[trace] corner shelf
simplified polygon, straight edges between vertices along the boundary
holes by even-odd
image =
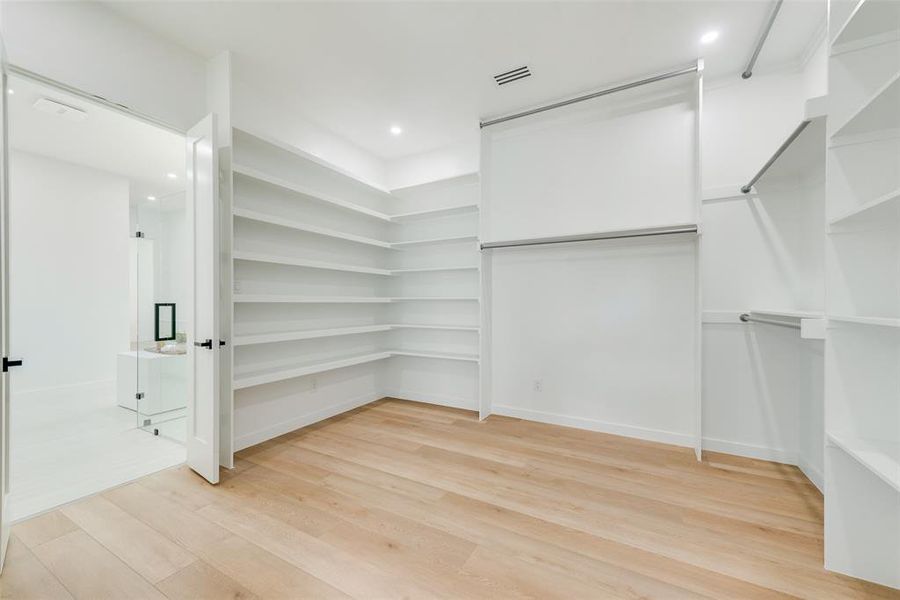
[[[391,272],[394,275],[412,273],[417,273],[440,272],[451,271],[478,270],[481,268],[477,265],[464,265],[462,266],[432,267],[412,268],[392,269]]]
[[[437,238],[405,241],[394,242],[390,243],[392,248],[400,248],[412,246],[440,244],[451,243],[455,243],[478,240],[478,236],[474,235],[467,235],[465,236],[457,236]]]
[[[389,331],[394,327],[390,325],[373,325],[369,326],[334,328],[313,330],[243,335],[235,336],[233,346],[242,346],[269,343],[313,339]]]
[[[427,324],[414,324],[402,323],[400,324],[390,324],[391,329],[410,329],[433,330],[461,331],[468,332],[479,332],[481,327],[475,326],[441,325]]]
[[[889,219],[897,219],[900,212],[900,189],[896,189],[856,208],[848,211],[828,221],[830,226],[839,226],[850,225],[863,222],[873,223],[882,223]]]
[[[464,205],[417,211],[396,214],[391,216],[392,222],[401,222],[423,218],[430,218],[466,214],[477,213],[479,209],[477,204],[468,204]]]
[[[233,294],[233,301],[236,303],[294,303],[303,304],[307,303],[316,304],[370,303],[390,303],[393,299],[386,297],[359,297],[337,296],[304,296],[281,294]]]
[[[295,230],[331,238],[388,249],[392,246],[389,242],[349,234],[326,228],[306,224],[247,209],[237,208],[232,210],[235,217],[274,225]]]
[[[827,437],[831,444],[843,450],[861,465],[873,473],[896,491],[900,493],[900,443],[885,441],[860,439],[828,432]]]
[[[258,262],[306,268],[324,270],[357,273],[370,275],[389,276],[393,273],[388,270],[369,267],[364,267],[314,261],[298,258],[260,253],[241,251],[233,251],[233,260],[240,261]]]
[[[471,354],[444,353],[427,351],[405,350],[392,350],[388,352],[393,356],[398,356],[415,357],[437,359],[473,362],[479,362],[479,356]]]
[[[315,190],[266,174],[251,167],[235,164],[233,168],[234,173],[240,175],[305,196],[318,201],[349,212],[387,222],[391,221],[390,217],[384,213],[342,200]]]
[[[896,110],[900,103],[900,73],[897,73],[877,91],[839,127],[831,135],[832,139],[845,136],[858,135],[900,127],[900,110]]]
[[[820,311],[785,310],[782,309],[752,309],[749,311],[753,314],[783,318],[806,319],[820,319],[824,318],[824,313]]]
[[[286,368],[281,367],[263,368],[234,378],[233,383],[234,389],[242,389],[285,380],[367,363],[389,358],[391,354],[387,352],[376,352],[362,355]]]

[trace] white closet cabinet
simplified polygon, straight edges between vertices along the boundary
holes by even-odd
[[[826,245],[827,317],[826,364],[826,477],[825,552],[826,568],[900,588],[900,2],[866,0],[852,3],[832,2],[830,19],[831,53],[829,64],[830,106],[827,159],[827,215],[829,230]]]
[[[235,448],[240,449],[389,395],[474,409],[477,405],[480,280],[478,262],[478,187],[475,175],[391,193],[370,186],[290,146],[235,129],[233,176],[233,312]]]

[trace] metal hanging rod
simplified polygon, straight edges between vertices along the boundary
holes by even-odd
[[[493,125],[528,116],[611,94],[648,84],[684,75],[701,71],[703,67],[702,61],[698,61],[694,65],[673,71],[642,79],[573,98],[517,113],[480,122],[480,129]]]
[[[745,323],[749,322],[753,322],[773,325],[797,329],[801,329],[801,325],[797,323],[767,319],[756,317],[748,313],[744,313],[740,315],[740,320]]]
[[[745,185],[739,190],[745,194],[749,193],[754,185],[786,150],[800,135],[806,127],[810,124],[811,120],[806,120],[801,122],[780,147],[776,151],[771,158],[767,161],[756,175]]]
[[[601,232],[551,237],[535,238],[481,243],[480,247],[482,250],[500,248],[529,246],[592,241],[655,236],[677,234],[695,234],[699,231],[696,224],[683,225],[637,229]]]
[[[759,38],[746,68],[740,76],[744,79],[749,79],[753,73],[753,69],[764,44],[768,36],[783,2],[783,0],[776,0],[773,8],[766,24]]]

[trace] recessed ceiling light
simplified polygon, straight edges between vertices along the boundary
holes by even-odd
[[[157,196],[149,195],[145,198],[150,201],[154,201],[158,198],[155,197]]]
[[[8,88],[8,94],[11,95],[15,94],[15,90],[11,88]]]
[[[715,30],[707,32],[701,36],[700,41],[703,45],[709,44],[717,40],[719,36],[719,32]]]
[[[168,172],[166,176],[170,179],[177,179],[177,174],[173,172]]]
[[[390,127],[390,133],[395,136],[399,136],[403,133],[403,129],[399,126],[398,125],[394,125]]]

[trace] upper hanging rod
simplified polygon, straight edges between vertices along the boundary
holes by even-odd
[[[783,0],[776,0],[775,4],[772,10],[768,20],[762,32],[755,48],[748,63],[746,68],[741,75],[743,79],[748,79],[752,76],[754,67],[759,55],[772,27],[783,2]]]
[[[745,194],[749,193],[754,185],[797,138],[810,123],[810,120],[803,120],[795,129],[780,147],[776,151],[773,155],[763,166],[760,170],[747,184],[742,187],[740,191]]]
[[[602,240],[643,237],[687,233],[696,234],[698,229],[696,224],[683,225],[612,231],[549,237],[502,241],[482,243],[479,247],[483,250],[487,249],[513,247],[541,245]]]
[[[642,79],[566,100],[558,102],[521,112],[480,122],[481,128],[536,114],[558,108],[641,86],[647,84],[665,80],[687,74],[701,71],[703,67],[702,59],[692,66]]]
[[[744,313],[740,315],[740,320],[745,323],[750,322],[755,322],[786,327],[790,328],[801,329],[801,325],[798,323],[794,323],[785,321],[781,321],[756,317],[748,313]]]

